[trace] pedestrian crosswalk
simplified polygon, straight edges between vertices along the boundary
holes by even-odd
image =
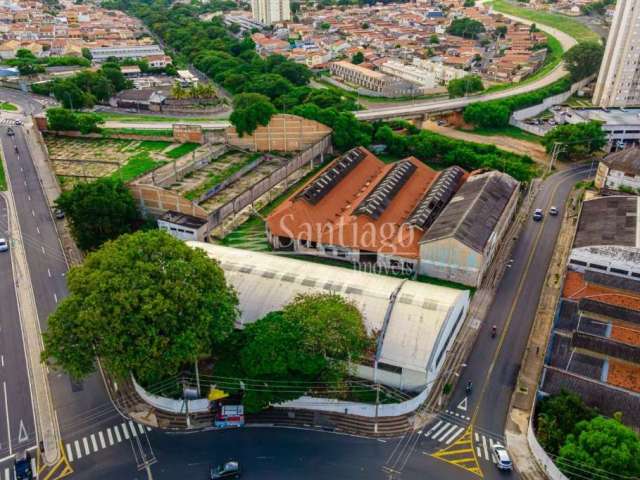
[[[73,462],[126,440],[137,437],[151,430],[151,428],[129,420],[116,425],[111,426],[78,439],[73,440],[65,444],[65,453],[69,462]]]
[[[15,125],[15,119],[9,118],[1,118],[0,120],[0,124],[3,125],[11,125],[11,126]]]
[[[457,412],[449,410],[445,410],[446,414],[452,416],[457,417],[457,418],[469,421],[470,419],[470,417],[464,414]]]
[[[433,425],[426,429],[420,432],[426,440],[439,443],[438,448],[446,448],[461,437],[468,425],[469,418],[464,416],[459,415],[452,417],[452,412],[447,411],[445,415],[441,415]],[[498,443],[504,445],[504,440],[498,435],[491,435],[477,431],[473,431],[473,439],[469,440],[473,442],[473,447],[477,456],[478,460],[482,459],[489,462],[493,462],[491,455],[491,451],[494,445]]]

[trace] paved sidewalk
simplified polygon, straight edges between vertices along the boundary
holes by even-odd
[[[556,245],[555,251],[551,261],[541,295],[536,317],[522,361],[516,387],[511,400],[511,407],[506,426],[506,437],[510,452],[522,478],[527,480],[547,478],[535,460],[530,450],[527,438],[527,431],[540,377],[544,364],[544,356],[555,316],[556,306],[561,293],[564,272],[573,241],[580,209],[582,190],[577,190],[571,194]]]

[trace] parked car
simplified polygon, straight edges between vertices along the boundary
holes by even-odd
[[[58,208],[54,208],[53,211],[54,217],[57,219],[63,219],[65,215],[63,210],[62,210]]]
[[[492,459],[496,466],[500,470],[513,470],[513,465],[508,453],[504,446],[498,443],[493,446],[491,453]]]
[[[9,247],[6,239],[4,238],[0,238],[0,252],[8,251]]]
[[[212,480],[230,478],[240,478],[241,473],[239,463],[236,461],[230,461],[220,465],[210,468],[210,479]]]
[[[543,214],[542,209],[538,209],[535,209],[533,216],[533,220],[536,221],[541,221],[543,218]]]
[[[447,124],[448,123],[444,120],[438,120],[437,123],[438,126],[446,126]]]
[[[559,212],[558,208],[554,206],[551,206],[549,210],[549,214],[553,216],[557,216]]]

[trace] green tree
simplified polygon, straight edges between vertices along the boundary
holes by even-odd
[[[592,419],[580,421],[575,427],[575,434],[569,434],[559,453],[556,463],[559,467],[569,478],[578,479],[584,478],[586,469],[599,474],[597,478],[605,478],[601,475],[608,473],[611,478],[638,478],[640,474],[640,440],[634,431],[622,424],[619,420],[598,416]]]
[[[320,25],[320,28],[323,30],[329,30],[331,27],[330,23],[326,22],[322,22]]]
[[[79,131],[84,134],[91,133],[99,133],[101,130],[99,124],[103,123],[104,119],[100,115],[93,113],[76,113],[77,120],[78,126]]]
[[[599,42],[581,42],[569,49],[563,56],[565,65],[571,76],[572,81],[577,81],[587,77],[598,72],[601,64],[604,53],[604,48]]]
[[[496,26],[495,33],[497,37],[503,37],[506,35],[508,28],[506,25],[502,25],[497,27]]]
[[[463,118],[466,122],[482,128],[500,128],[508,125],[511,112],[509,108],[499,102],[476,102],[464,108]]]
[[[453,20],[446,31],[452,35],[459,36],[465,38],[471,38],[475,39],[481,33],[485,31],[484,25],[480,22],[466,17],[462,17]]]
[[[607,141],[605,134],[600,123],[596,121],[592,121],[583,123],[563,125],[555,127],[544,136],[542,142],[545,146],[548,153],[552,151],[556,142],[562,145],[558,158],[565,160],[574,161],[584,159],[590,154],[601,149],[606,145]]]
[[[450,98],[466,96],[471,93],[482,91],[484,88],[481,78],[477,75],[467,75],[462,78],[449,81],[447,88]]]
[[[580,397],[574,393],[564,390],[558,394],[543,398],[539,403],[537,408],[536,425],[536,436],[545,450],[553,455],[557,455],[569,434],[573,433],[576,426],[580,421],[593,419],[596,414],[595,410],[587,407]]]
[[[364,62],[364,55],[362,51],[358,51],[352,55],[351,62],[352,64],[356,64],[356,65],[360,64]]]
[[[339,295],[329,294],[310,294],[298,296],[280,312],[273,312],[245,328],[245,344],[240,353],[240,363],[243,371],[248,378],[263,380],[267,388],[246,391],[242,402],[249,411],[257,411],[272,403],[295,398],[305,393],[306,385],[299,382],[326,382],[331,385],[343,380],[347,373],[347,362],[358,360],[371,342],[365,331],[361,314],[355,306]],[[282,381],[288,382],[286,388],[278,387]]]
[[[260,125],[266,126],[276,111],[268,97],[257,93],[242,93],[235,96],[233,102],[234,110],[230,117],[230,121],[235,127],[239,135],[242,136],[246,133],[251,134]]]
[[[273,72],[280,75],[296,86],[302,86],[308,84],[311,77],[311,72],[305,65],[288,61],[281,64],[274,68]]]
[[[79,129],[78,120],[74,112],[68,109],[64,108],[53,107],[46,111],[48,129],[55,131],[74,131]]]
[[[71,270],[68,276],[69,295],[49,318],[47,331],[43,334],[45,347],[42,359],[50,360],[73,377],[80,379],[95,371],[94,357],[98,357],[106,370],[119,379],[125,379],[131,373],[144,384],[149,385],[174,374],[204,354],[208,354],[231,333],[237,314],[237,296],[226,282],[221,268],[202,251],[195,249],[159,230],[122,235],[87,257],[82,265]]]
[[[438,44],[440,43],[439,38],[437,34],[432,34],[429,39],[429,43],[432,44]]]
[[[463,6],[466,8],[470,8],[475,6],[475,0],[465,0]]]
[[[245,86],[244,91],[258,93],[267,96],[272,100],[289,92],[293,87],[290,81],[280,75],[273,73],[266,74],[255,76],[252,80],[249,85]]]
[[[93,58],[91,52],[89,48],[83,47],[81,51],[83,57],[91,61]]]
[[[108,178],[103,178],[91,183],[77,183],[72,190],[62,193],[56,201],[56,205],[65,213],[69,221],[72,235],[81,249],[87,251],[96,249],[105,242],[116,238],[122,234],[132,232],[136,226],[141,223],[142,219],[129,189],[120,181]]]

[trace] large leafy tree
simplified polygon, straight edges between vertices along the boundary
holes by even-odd
[[[240,365],[246,377],[252,379],[245,393],[243,402],[248,411],[256,411],[270,404],[299,397],[309,390],[308,382],[324,382],[334,385],[341,382],[347,373],[347,360],[357,361],[371,342],[364,328],[361,314],[355,306],[339,295],[325,294],[299,295],[280,312],[271,313],[245,328],[245,343],[240,354]]]
[[[454,79],[449,82],[447,86],[448,93],[451,98],[458,97],[462,97],[471,93],[482,91],[484,88],[481,78],[477,75],[467,75],[459,79]]]
[[[588,421],[584,420],[575,425],[575,433],[568,436],[564,445],[560,450],[556,463],[567,476],[574,479],[581,479],[588,475],[590,470],[593,474],[592,478],[602,479],[607,478],[638,478],[640,474],[640,440],[635,432],[616,419],[598,416]]]
[[[238,312],[236,295],[226,282],[221,268],[202,251],[195,249],[159,230],[121,236],[89,255],[81,266],[73,268],[68,275],[69,296],[61,302],[49,320],[48,328],[44,335],[45,348],[43,358],[51,361],[75,378],[83,378],[95,370],[95,357],[99,358],[108,372],[117,377],[124,378],[131,373],[144,384],[149,385],[179,372],[183,366],[210,352],[231,333]]]
[[[543,138],[543,143],[546,149],[549,153],[553,150],[554,144],[558,143],[561,145],[559,154],[559,158],[566,160],[573,161],[584,159],[590,154],[602,148],[607,143],[606,136],[599,122],[593,121],[583,123],[563,125],[556,127],[547,133]]]
[[[235,96],[233,102],[234,110],[230,117],[231,122],[235,127],[239,135],[242,136],[246,133],[252,134],[259,125],[267,126],[271,118],[276,112],[274,107],[269,98],[261,94],[253,93],[243,93]]]
[[[561,393],[542,399],[539,404],[537,410],[538,410],[536,419],[537,425],[536,431],[538,440],[547,452],[556,455],[564,444],[568,435],[574,432],[576,425],[583,420],[591,420],[597,414],[594,410],[585,405],[581,398],[574,393],[563,391]]]
[[[484,25],[480,22],[466,17],[461,17],[453,20],[446,31],[452,35],[459,36],[465,38],[476,38],[481,33],[485,31]]]
[[[64,211],[69,221],[72,235],[81,249],[87,251],[94,250],[108,240],[114,239],[122,234],[132,232],[136,226],[140,224],[142,220],[134,199],[128,189],[121,181],[108,178],[103,178],[91,183],[79,183],[71,190],[63,193],[56,201],[57,206]]]
[[[604,47],[598,42],[591,41],[589,42],[581,42],[569,49],[563,56],[566,68],[570,73],[572,81],[577,81],[587,77],[598,72],[604,53]]]

